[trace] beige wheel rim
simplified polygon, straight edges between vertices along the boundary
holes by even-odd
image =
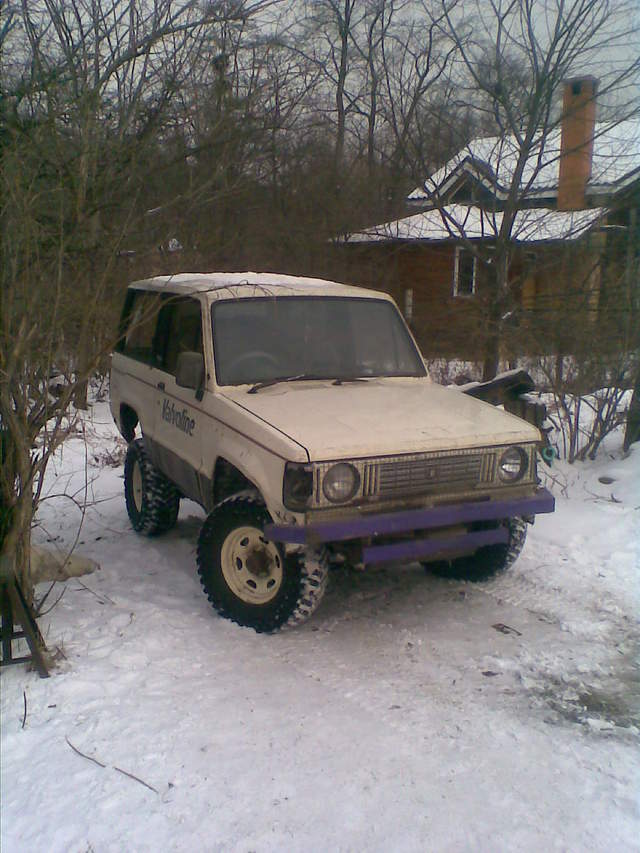
[[[282,557],[276,545],[266,540],[262,532],[257,528],[247,526],[237,528],[229,533],[221,548],[221,567],[224,578],[229,588],[238,598],[247,603],[261,605],[270,602],[277,594],[281,586],[283,577]]]

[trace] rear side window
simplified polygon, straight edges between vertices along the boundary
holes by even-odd
[[[157,362],[154,351],[154,341],[161,302],[159,294],[147,291],[130,290],[127,296],[123,313],[123,322],[124,334],[119,343],[118,350],[124,354],[136,360],[156,366]]]
[[[157,366],[162,370],[175,376],[178,358],[180,354],[187,352],[203,353],[202,334],[202,317],[201,306],[198,300],[182,297],[169,298],[160,311],[154,345],[154,350],[157,354]]]
[[[199,301],[191,298],[145,291],[130,290],[124,307],[122,323],[123,334],[117,350],[129,357],[150,365],[175,376],[178,356],[185,351],[203,353],[201,307]]]

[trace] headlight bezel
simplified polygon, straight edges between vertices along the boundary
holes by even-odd
[[[512,445],[504,450],[497,461],[497,475],[500,482],[508,485],[516,483],[524,479],[528,471],[530,458],[526,449],[518,445]],[[515,466],[510,470],[505,466],[509,465]]]
[[[323,495],[330,504],[335,506],[349,503],[358,494],[361,479],[359,469],[354,465],[346,461],[342,461],[334,464],[323,474],[321,486]],[[332,491],[332,484],[330,480],[331,477],[334,481],[341,476],[347,479],[347,474],[350,479],[348,490],[341,492]]]

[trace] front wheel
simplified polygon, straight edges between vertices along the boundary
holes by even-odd
[[[476,582],[486,580],[496,574],[509,568],[516,560],[524,547],[527,533],[527,523],[524,518],[516,517],[504,521],[509,530],[509,541],[505,544],[491,545],[480,549],[471,555],[454,559],[423,563],[425,569],[441,577],[452,579]]]
[[[327,582],[328,564],[323,552],[305,551],[287,556],[279,544],[266,540],[263,527],[272,520],[260,499],[238,495],[224,501],[214,508],[205,521],[199,536],[197,558],[201,583],[214,609],[222,616],[259,632],[273,632],[286,625],[294,625],[303,622],[313,613],[323,597]]]

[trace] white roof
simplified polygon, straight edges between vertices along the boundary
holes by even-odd
[[[249,272],[239,273],[203,273],[195,272],[161,276],[133,282],[130,286],[136,288],[187,294],[196,293],[210,293],[212,299],[245,298],[260,296],[305,296],[314,295],[390,299],[388,295],[381,292],[321,279],[292,276],[282,274]]]
[[[468,239],[496,238],[502,223],[503,212],[487,212],[476,206],[446,205],[441,210],[430,210],[380,225],[349,235],[346,242],[371,242],[387,240],[413,240],[440,241],[464,236]],[[512,240],[524,243],[577,239],[596,223],[605,214],[605,210],[600,208],[571,212],[563,212],[543,208],[520,210],[516,215],[511,236]]]
[[[446,165],[427,178],[424,185],[413,190],[408,197],[408,201],[424,201],[437,191],[442,195],[465,173],[472,175],[500,198],[504,196],[511,183],[519,151],[514,135],[474,139],[457,153]],[[617,191],[640,177],[640,119],[631,119],[615,123],[595,123],[592,174],[587,186],[587,195],[607,194]],[[523,174],[522,189],[531,184],[527,192],[532,197],[555,197],[557,193],[561,137],[561,129],[557,128],[546,136],[539,137],[534,144]]]

